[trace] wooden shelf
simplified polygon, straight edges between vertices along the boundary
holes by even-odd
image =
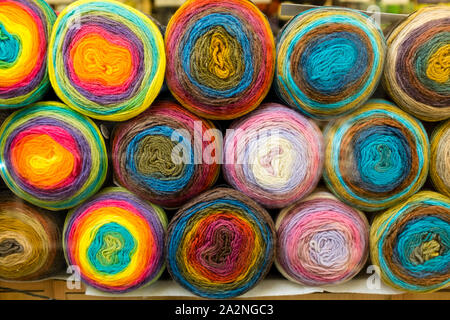
[[[65,280],[55,280],[53,279],[34,282],[12,282],[0,281],[0,300],[44,300],[48,299],[65,300],[173,300],[186,299],[197,300],[201,298],[183,297],[125,297],[121,298],[117,297],[111,298],[95,296],[89,296],[85,294],[86,287],[83,284],[80,289],[68,289]],[[257,298],[254,300],[450,300],[450,289],[446,289],[437,292],[424,294],[412,293],[393,295],[363,294],[345,293],[319,293],[299,295],[267,297]],[[237,301],[243,298],[236,298]]]

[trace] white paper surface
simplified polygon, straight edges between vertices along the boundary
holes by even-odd
[[[378,288],[372,288],[371,290],[367,284],[367,278],[362,277],[353,279],[346,283],[332,286],[314,287],[303,286],[284,279],[266,279],[261,282],[254,288],[243,295],[239,296],[241,298],[253,298],[273,296],[280,296],[299,295],[324,292],[337,293],[353,293],[376,294],[401,294],[402,292],[389,287],[380,282]],[[172,280],[159,280],[147,287],[141,288],[131,292],[123,294],[115,294],[103,292],[88,286],[86,290],[86,295],[109,297],[185,297],[197,297],[185,289]]]

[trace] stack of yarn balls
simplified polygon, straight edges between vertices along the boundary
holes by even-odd
[[[0,280],[37,280],[51,277],[67,265],[78,268],[82,281],[100,291],[121,294],[151,285],[166,271],[178,285],[203,298],[225,299],[242,295],[256,287],[275,266],[284,278],[304,286],[327,286],[343,284],[361,273],[367,262],[377,266],[384,284],[402,291],[432,292],[449,286],[450,275],[450,6],[424,7],[398,23],[386,37],[377,22],[359,11],[343,8],[323,7],[306,10],[291,19],[274,38],[268,18],[249,0],[188,0],[174,13],[165,29],[154,19],[125,4],[112,0],[79,0],[67,6],[58,16],[44,0],[0,0],[0,175],[7,191],[0,193]]]

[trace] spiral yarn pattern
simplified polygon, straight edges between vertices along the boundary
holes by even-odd
[[[105,179],[108,165],[108,160],[105,143],[97,126],[89,119],[79,114],[62,104],[55,102],[42,102],[14,112],[6,119],[0,129],[0,173],[7,186],[19,197],[38,206],[52,210],[58,210],[70,208],[80,203],[99,190]]]
[[[0,5],[0,108],[9,108],[25,106],[39,100],[45,93],[50,85],[47,71],[47,48],[52,26],[56,19],[56,15],[49,5],[44,0],[1,0]]]
[[[51,83],[57,95],[68,105],[81,113],[97,119],[119,121],[130,119],[148,108],[159,92],[163,84],[165,68],[165,55],[163,38],[156,24],[142,13],[117,1],[101,0],[80,0],[65,8],[58,17],[51,35],[49,55],[49,74]]]
[[[169,226],[166,244],[167,263],[168,269],[174,280],[195,294],[206,298],[231,298],[242,294],[254,287],[268,272],[274,258],[274,249],[276,238],[273,221],[266,211],[249,198],[235,190],[227,188],[217,188],[206,192],[194,199],[179,210],[172,220]]]
[[[430,176],[437,190],[445,195],[450,197],[450,120],[448,120],[435,129],[432,136],[431,141],[430,171]]]
[[[210,187],[214,184],[218,176],[220,159],[214,159],[220,156],[220,139],[213,124],[198,117],[173,102],[159,102],[140,116],[122,124],[116,128],[112,145],[112,159],[115,176],[118,183],[145,199],[162,206],[171,208],[178,207]]]
[[[294,17],[287,23],[279,34],[277,43],[276,84],[277,91],[282,99],[290,106],[299,108],[306,115],[321,119],[330,119],[348,113],[362,105],[375,91],[383,70],[385,53],[385,40],[381,29],[367,16],[355,10],[342,8],[331,8],[327,7],[308,10]]]
[[[274,103],[263,105],[253,112],[245,117],[236,121],[227,132],[224,141],[224,161],[223,170],[226,180],[234,187],[266,207],[277,208],[284,207],[306,196],[315,188],[322,174],[323,160],[323,138],[320,130],[315,123],[290,108]]]
[[[324,179],[330,189],[343,201],[362,210],[373,211],[385,209],[407,198],[419,190],[423,185],[427,177],[429,165],[429,144],[427,135],[421,123],[386,100],[370,100],[366,105],[349,115],[330,123],[324,131],[325,141],[325,162]]]
[[[450,6],[434,6],[421,9],[412,14],[393,30],[387,40],[388,48],[386,59],[386,66],[383,77],[383,84],[392,98],[399,106],[420,119],[428,121],[437,121],[450,118]]]
[[[124,293],[152,283],[159,278],[164,268],[164,239],[167,226],[167,218],[164,212],[160,207],[144,201],[122,188],[106,188],[98,194],[78,207],[69,212],[64,226],[63,243],[67,264],[79,266],[82,280],[93,287],[106,292]]]
[[[304,285],[315,286],[336,284],[346,282],[355,276],[362,268],[367,260],[369,249],[369,224],[363,213],[346,205],[327,192],[316,192],[307,198],[281,211],[277,219],[276,226],[278,240],[277,245],[276,266],[283,275],[290,280]]]
[[[8,193],[3,193],[0,197],[0,279],[19,281],[26,280],[39,280],[55,274],[57,272],[62,270],[64,260],[61,245],[61,238],[62,224],[55,214],[38,208],[13,197]]]
[[[432,292],[448,286],[450,282],[450,199],[436,192],[421,191],[404,202],[375,217],[370,232],[370,253],[373,264],[378,265],[381,271],[381,277],[384,282],[397,289],[416,292]]]
[[[273,36],[267,19],[254,4],[245,0],[189,0],[184,3],[171,18],[167,27],[165,38],[167,61],[166,81],[169,88],[176,99],[184,106],[193,112],[203,117],[213,119],[231,119],[239,117],[257,107],[269,91],[272,82],[275,65],[275,46]]]

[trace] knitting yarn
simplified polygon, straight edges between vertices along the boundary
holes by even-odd
[[[392,98],[399,106],[420,119],[428,121],[437,121],[450,118],[450,6],[434,6],[423,8],[412,14],[393,30],[387,40],[388,48],[386,58],[386,65],[383,77],[383,84]]]
[[[385,212],[376,216],[370,230],[370,253],[373,264],[379,266],[382,280],[387,284],[397,289],[418,292],[429,292],[438,290],[447,286],[450,282],[450,199],[436,192],[422,191],[413,196],[403,203],[399,204]]]
[[[450,197],[450,120],[448,120],[435,129],[432,136],[431,141],[430,171],[430,175],[434,185],[438,191]]]
[[[276,208],[284,207],[308,195],[316,186],[322,174],[323,156],[323,142],[322,133],[315,123],[290,108],[273,103],[260,106],[256,111],[237,121],[227,131],[224,141],[224,161],[223,170],[226,180],[234,187],[252,198],[267,207]]]
[[[207,298],[229,298],[240,295],[254,287],[268,272],[274,258],[274,249],[276,238],[273,221],[266,211],[251,199],[238,191],[228,188],[217,188],[206,192],[194,199],[179,210],[169,225],[166,245],[167,263],[168,269],[174,280],[195,294]]]
[[[215,184],[219,171],[219,161],[206,157],[214,152],[220,155],[219,137],[213,124],[198,117],[173,102],[160,102],[139,116],[120,125],[116,129],[112,143],[112,161],[117,182],[141,197],[161,206],[171,208],[178,207]]]
[[[55,24],[50,41],[49,60],[49,72],[51,84],[62,101],[79,112],[94,118],[103,120],[122,121],[135,116],[149,107],[159,92],[163,83],[165,67],[165,55],[163,38],[156,24],[141,12],[119,2],[106,0],[80,0],[70,5],[61,12]]]
[[[304,285],[315,286],[336,284],[346,282],[355,276],[362,268],[367,260],[369,249],[369,224],[363,213],[346,205],[327,192],[315,192],[307,198],[281,211],[276,222],[277,237],[276,262],[277,269],[288,279]]]
[[[106,188],[95,196],[69,212],[64,226],[63,237],[64,251],[68,265],[75,265],[79,267],[81,278],[87,284],[102,291],[120,293],[127,292],[152,283],[157,280],[164,270],[164,257],[163,252],[165,231],[167,227],[167,218],[164,212],[160,207],[144,201],[122,188]]]
[[[61,230],[62,224],[53,213],[38,208],[13,197],[9,194],[2,194],[0,198],[0,278],[8,280],[38,280],[52,275],[62,269],[64,260],[61,245]]]
[[[325,142],[325,162],[324,179],[330,189],[343,201],[362,210],[373,211],[385,209],[407,198],[419,190],[425,182],[428,173],[429,159],[429,145],[427,135],[421,123],[386,100],[371,100],[358,110],[329,124],[324,130]]]
[[[56,19],[56,15],[49,5],[44,0],[1,0],[0,5],[0,108],[20,107],[35,102],[43,96],[49,87],[49,80],[47,70],[47,48],[52,26]]]
[[[18,196],[38,206],[52,210],[59,210],[73,207],[98,191],[106,177],[108,162],[104,141],[96,125],[89,119],[77,113],[60,103],[54,102],[42,102],[14,112],[6,119],[0,129],[0,173],[7,186]]]
[[[306,115],[320,119],[328,119],[348,113],[362,105],[374,92],[381,76],[384,64],[385,42],[381,29],[367,16],[355,10],[350,9],[325,7],[305,11],[291,19],[280,32],[277,44],[276,83],[277,91],[282,99],[290,106],[299,108]]]
[[[176,12],[170,20],[166,30],[165,38],[167,61],[166,79],[168,87],[174,96],[182,105],[198,115],[212,119],[232,119],[241,116],[257,107],[269,91],[273,79],[275,60],[275,46],[272,33],[267,19],[252,2],[244,0],[187,0]]]

